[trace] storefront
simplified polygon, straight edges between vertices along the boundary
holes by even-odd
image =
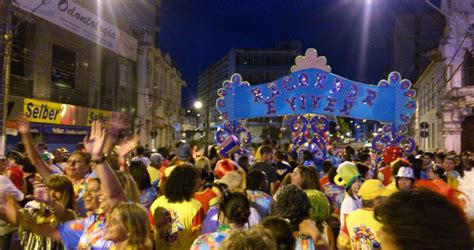
[[[16,148],[16,144],[21,140],[16,127],[15,119],[18,115],[22,114],[27,117],[31,124],[30,129],[36,143],[43,142],[47,145],[50,151],[61,146],[65,147],[70,151],[74,150],[75,145],[83,140],[86,135],[90,132],[90,126],[93,120],[107,120],[115,112],[89,108],[40,100],[12,97],[10,103],[11,108],[8,113],[7,130],[7,152]]]

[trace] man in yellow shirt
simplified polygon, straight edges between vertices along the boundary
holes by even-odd
[[[150,163],[148,167],[147,165],[147,170],[150,176],[151,181],[153,186],[156,188],[158,188],[158,183],[162,176],[162,173],[160,172],[161,164],[164,159],[162,155],[158,153],[153,153],[150,157]]]
[[[380,240],[377,235],[377,233],[383,225],[375,220],[373,211],[374,207],[381,203],[383,197],[389,196],[393,191],[386,188],[380,180],[375,179],[371,180],[368,180],[363,183],[358,193],[362,200],[362,208],[355,211],[348,215],[346,222],[341,229],[338,239],[338,249],[380,249]]]

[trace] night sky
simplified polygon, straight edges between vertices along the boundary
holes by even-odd
[[[300,40],[303,45],[303,53],[308,48],[318,49],[318,54],[326,57],[333,73],[352,80],[374,84],[387,76],[391,70],[392,50],[392,33],[396,16],[401,14],[434,11],[422,0],[372,0],[370,5],[366,0],[163,0],[161,4],[159,46],[163,51],[170,54],[176,66],[189,86],[183,89],[183,105],[187,106],[197,99],[197,83],[199,74],[210,65],[225,55],[232,48],[273,48],[277,43],[295,40]],[[370,18],[364,38],[364,18]],[[439,5],[439,0],[433,2]]]

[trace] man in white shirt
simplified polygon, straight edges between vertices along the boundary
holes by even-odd
[[[139,146],[136,148],[137,156],[133,158],[132,157],[132,161],[141,161],[145,166],[149,166],[150,162],[151,161],[147,158],[149,157],[145,157],[144,154],[146,150],[143,146]]]

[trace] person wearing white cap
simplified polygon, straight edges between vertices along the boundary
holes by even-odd
[[[395,175],[396,185],[397,189],[401,191],[408,191],[412,189],[414,185],[415,181],[414,173],[412,168],[410,167],[400,167],[400,168],[396,176]]]

